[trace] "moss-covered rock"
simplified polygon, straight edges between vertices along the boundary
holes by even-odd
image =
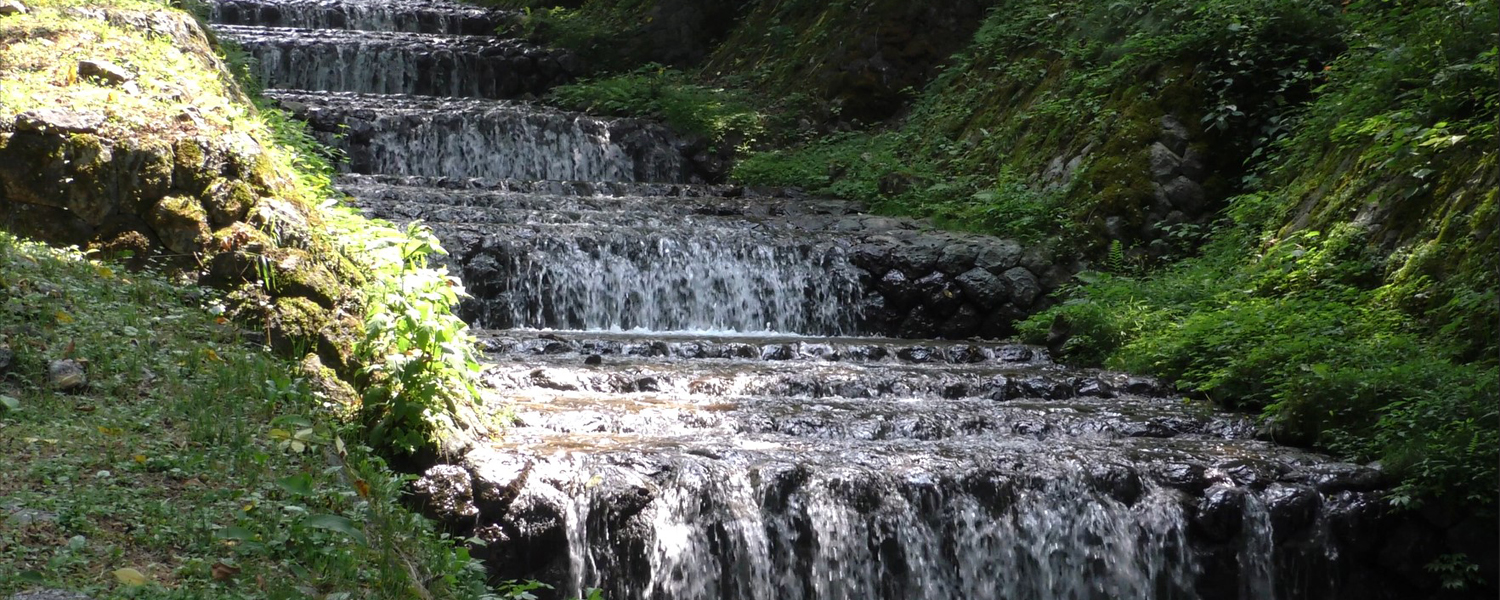
[[[207,213],[196,199],[184,196],[169,196],[156,203],[146,216],[146,220],[166,248],[177,254],[190,255],[203,250],[210,238],[210,231],[207,220]]]
[[[258,199],[251,185],[241,180],[228,180],[221,178],[208,185],[201,197],[202,204],[207,210],[211,225],[216,228],[222,228],[243,220]]]

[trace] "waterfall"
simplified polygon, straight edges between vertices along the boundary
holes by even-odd
[[[1377,519],[1385,518],[1375,470],[1259,440],[1257,419],[1215,411],[1150,378],[1056,365],[1041,348],[999,341],[1019,318],[1043,308],[1067,273],[1014,241],[935,230],[922,221],[871,215],[859,203],[803,197],[799,192],[703,184],[703,144],[648,121],[597,117],[545,108],[528,99],[583,72],[569,55],[487,35],[505,16],[438,0],[219,0],[218,31],[253,54],[272,97],[344,156],[337,185],[369,217],[428,224],[451,254],[444,259],[472,294],[460,311],[480,332],[488,363],[481,377],[488,406],[505,408],[505,433],[427,471],[418,490],[445,489],[452,496],[426,504],[456,537],[486,542],[471,549],[498,579],[540,579],[558,588],[546,598],[575,598],[594,586],[615,600],[1298,600],[1400,598],[1408,588],[1380,565]]]

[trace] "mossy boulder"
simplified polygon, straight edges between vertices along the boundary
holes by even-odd
[[[259,198],[251,185],[241,180],[228,180],[221,178],[208,185],[200,198],[208,213],[210,224],[216,228],[222,228],[243,220]]]
[[[207,220],[207,213],[196,199],[184,196],[169,196],[156,203],[146,217],[147,222],[166,248],[177,254],[192,254],[203,250],[211,236]]]

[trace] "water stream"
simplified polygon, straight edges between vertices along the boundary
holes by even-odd
[[[1386,597],[1358,555],[1357,532],[1374,509],[1379,473],[1258,439],[1255,421],[1185,400],[1153,379],[1056,366],[1042,349],[987,339],[1041,304],[1048,267],[1006,240],[937,232],[916,221],[870,216],[855,204],[693,182],[685,142],[656,124],[559,112],[523,100],[577,74],[569,56],[482,34],[506,17],[457,4],[401,0],[224,0],[217,6],[218,32],[254,54],[275,98],[349,156],[340,185],[367,214],[400,222],[421,219],[435,228],[473,295],[462,312],[479,329],[490,364],[483,375],[490,406],[510,405],[518,422],[500,438],[428,473],[417,487],[453,531],[490,542],[475,549],[498,578],[538,578],[558,586],[562,598],[599,586],[615,599],[924,599],[1069,600],[1126,598],[1287,600]],[[881,337],[893,331],[943,331],[947,341]]]

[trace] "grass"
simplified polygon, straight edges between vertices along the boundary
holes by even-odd
[[[484,593],[482,572],[426,523],[397,504],[402,483],[369,449],[336,441],[358,436],[339,423],[348,407],[319,392],[294,364],[245,341],[239,327],[214,314],[222,309],[215,293],[154,272],[126,274],[116,266],[0,235],[0,336],[16,355],[0,384],[0,393],[14,400],[17,408],[0,411],[0,536],[0,596],[37,586],[77,590],[101,598],[477,597]],[[47,363],[66,357],[87,361],[88,388],[78,393],[61,393],[47,385]]]
[[[197,287],[185,276],[150,272],[132,273],[71,250],[52,250],[0,233],[0,337],[16,352],[15,362],[0,379],[0,530],[0,596],[38,586],[84,591],[96,598],[488,598],[482,566],[401,503],[405,478],[387,468],[380,455],[429,445],[454,419],[444,411],[472,397],[473,356],[464,325],[448,312],[463,288],[425,258],[442,250],[420,230],[399,230],[336,205],[326,151],[282,112],[252,103],[255,87],[229,70],[242,57],[228,49],[229,61],[197,37],[172,38],[98,17],[127,15],[190,20],[163,0],[33,0],[30,13],[0,19],[0,122],[33,108],[60,107],[106,115],[98,136],[116,143],[160,143],[203,136],[253,157],[262,196],[288,200],[296,214],[266,224],[264,234],[280,255],[292,250],[361,276],[339,280],[348,302],[340,305],[362,337],[351,349],[361,366],[358,391],[336,381],[328,371],[311,374],[296,363],[310,347],[276,353],[247,341],[244,331],[270,322],[230,318],[277,309],[276,282],[267,272],[221,292]],[[62,357],[86,360],[90,385],[81,393],[63,394],[46,385],[46,365]],[[134,72],[133,85],[114,88],[76,77],[77,59],[106,59]]]
[[[78,0],[40,0],[26,3],[32,12],[0,19],[0,72],[4,72],[4,86],[0,88],[0,120],[8,120],[22,112],[37,108],[59,108],[78,111],[96,111],[108,117],[100,135],[118,139],[148,136],[170,140],[205,132],[221,136],[252,135],[257,131],[249,107],[235,98],[231,86],[205,58],[213,55],[206,48],[182,48],[171,38],[116,26],[105,20],[80,16],[76,11],[85,8],[125,11],[156,11],[164,8],[164,3],[141,0],[110,0],[89,3]],[[132,88],[113,86],[78,77],[77,62],[84,59],[107,60],[135,74]],[[183,116],[185,111],[194,112],[200,121]]]

